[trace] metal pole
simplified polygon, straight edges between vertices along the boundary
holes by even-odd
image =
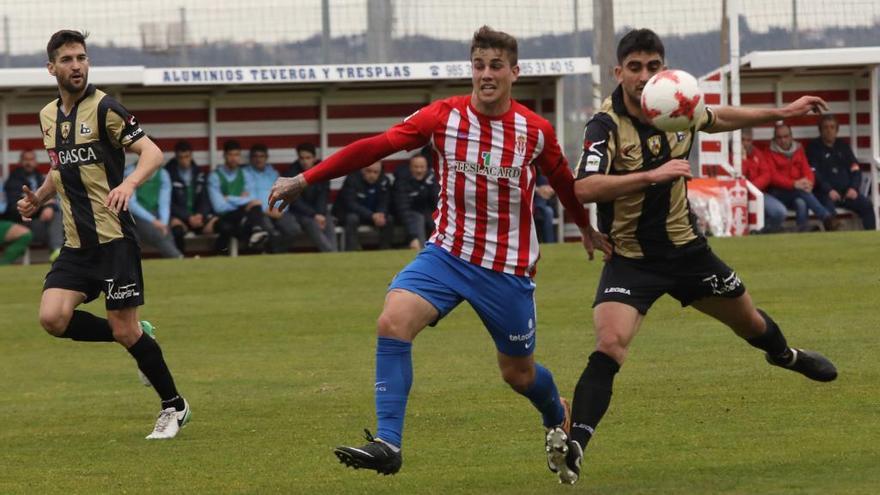
[[[179,51],[180,49],[180,65],[184,67],[189,66],[188,57],[188,49],[187,45],[188,33],[188,28],[186,16],[186,7],[179,7],[180,37],[181,35]]]
[[[557,77],[555,87],[555,99],[554,104],[556,136],[562,150],[566,150],[565,138],[564,95],[564,77]],[[559,219],[557,223],[557,242],[564,242],[565,225],[564,218],[564,212],[562,211],[561,202],[557,201],[557,218]],[[543,95],[542,93],[539,97],[539,102]]]
[[[580,43],[579,12],[579,0],[573,0],[573,11],[574,21],[572,39],[573,57],[580,57],[581,50]],[[579,75],[573,75],[573,107],[576,115],[580,116],[583,105],[582,100],[582,80],[583,76]]]
[[[329,64],[330,48],[330,19],[329,0],[322,0],[322,25],[321,48],[321,59],[323,64]]]
[[[327,102],[328,92],[327,90],[321,90],[319,97],[319,138],[320,155],[321,159],[329,157],[328,149],[329,147],[328,132],[328,106]]]
[[[721,43],[720,60],[720,66],[728,65],[730,53],[729,40],[730,21],[727,8],[728,0],[722,0],[722,18],[720,32],[721,30],[720,45]]]
[[[740,106],[740,74],[739,27],[740,5],[739,0],[729,0],[728,5],[729,9],[730,31],[730,67],[731,89],[731,106]],[[733,168],[736,177],[742,177],[742,172],[741,163],[742,159],[741,136],[741,132],[737,130],[732,135]]]
[[[213,94],[209,96],[208,104],[209,120],[208,124],[209,126],[209,162],[212,170],[216,169],[218,165],[218,159],[217,155],[218,151],[217,142],[217,96]]]
[[[880,66],[875,66],[871,72],[870,85],[870,98],[871,112],[870,116],[871,126],[871,140],[872,158],[873,162],[871,168],[871,191],[875,217],[876,220],[877,216],[877,209],[880,204],[880,191],[878,191],[878,167],[880,167]]]
[[[799,49],[798,21],[797,23],[797,0],[792,0],[792,12],[791,35],[791,39],[792,49]]]
[[[8,119],[7,98],[5,97],[0,98],[0,143],[0,153],[2,153],[2,175],[0,175],[0,179],[8,178],[9,168],[8,156],[9,152],[8,132],[7,123]],[[7,198],[7,202],[11,202],[17,198]],[[7,208],[11,207],[11,203],[8,203]]]
[[[593,41],[594,61],[600,66],[600,82],[601,94],[603,98],[609,96],[614,90],[617,84],[612,74],[613,68],[616,64],[615,52],[613,2],[612,0],[593,0]]]
[[[368,62],[375,63],[388,63],[393,57],[392,53],[391,34],[393,27],[393,7],[390,0],[368,0],[368,4],[367,19],[368,23],[367,30],[367,44]]]
[[[11,38],[9,26],[9,19],[8,15],[4,15],[3,20],[4,44],[4,67],[11,67],[11,49],[10,42]]]

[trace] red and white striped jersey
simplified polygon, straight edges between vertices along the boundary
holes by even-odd
[[[532,212],[537,166],[550,177],[555,189],[559,190],[560,178],[568,177],[567,192],[572,191],[570,170],[562,154],[553,129],[550,123],[514,100],[505,114],[493,118],[480,114],[470,103],[471,96],[467,95],[437,101],[419,110],[385,133],[394,147],[412,149],[431,142],[435,157],[434,166],[440,192],[434,218],[436,228],[430,238],[431,242],[462,259],[489,269],[521,276],[531,275],[539,256],[538,242]],[[574,212],[579,224],[585,225],[586,218],[582,206],[578,205],[580,212]],[[565,169],[561,175],[558,166]]]

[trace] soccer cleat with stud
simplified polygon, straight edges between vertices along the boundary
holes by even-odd
[[[155,328],[149,321],[143,320],[138,323],[142,331],[142,332],[155,340],[156,339],[155,332]],[[139,377],[144,386],[150,387],[152,385],[150,381],[144,373],[139,369],[138,370]]]
[[[145,439],[170,439],[175,437],[178,433],[189,421],[191,417],[191,410],[187,401],[184,398],[184,409],[179,411],[172,407],[164,409],[160,412],[153,430]]]
[[[384,475],[395,474],[400,470],[402,463],[402,455],[399,450],[395,451],[391,446],[380,439],[374,438],[370,432],[365,429],[365,437],[368,443],[361,447],[338,446],[334,452],[340,462],[355,469],[370,469]]]
[[[546,437],[545,448],[547,455],[547,464],[549,469],[558,476],[560,483],[567,484],[573,484],[578,480],[583,456],[583,452],[579,444],[575,441],[570,439],[566,433],[559,427],[548,429]]]
[[[768,354],[765,355],[767,361],[772,365],[798,372],[813,380],[823,382],[829,382],[837,379],[837,371],[833,363],[828,359],[816,352],[807,350],[790,348],[792,355],[790,359],[784,362],[773,358]]]

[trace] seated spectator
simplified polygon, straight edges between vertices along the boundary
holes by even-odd
[[[32,237],[31,231],[26,227],[11,221],[2,219],[8,206],[5,193],[2,187],[0,187],[0,248],[4,248],[0,260],[0,265],[7,265],[14,262],[25,253],[31,241]],[[19,197],[17,195],[9,197]],[[10,209],[14,210],[14,205]]]
[[[816,174],[816,185],[814,191],[829,212],[834,213],[837,206],[856,212],[861,218],[864,229],[875,230],[876,222],[874,209],[870,200],[859,192],[861,181],[861,170],[850,146],[838,137],[839,127],[838,123],[833,115],[827,114],[822,116],[819,123],[820,137],[813,140],[808,144],[806,152],[809,162]]]
[[[409,247],[413,249],[420,249],[424,247],[427,238],[434,229],[433,213],[436,207],[439,191],[439,186],[436,181],[433,172],[429,167],[427,158],[421,154],[416,154],[409,159],[408,173],[401,173],[397,178],[393,186],[393,195],[395,211],[403,223],[405,230]]]
[[[778,199],[769,193],[774,172],[774,166],[767,156],[753,144],[753,133],[751,128],[742,129],[741,139],[742,147],[742,172],[746,179],[764,193],[764,227],[761,233],[775,233],[783,231],[783,225],[787,212],[785,205]]]
[[[193,159],[191,144],[185,141],[180,141],[175,146],[175,157],[168,161],[165,168],[169,175],[172,187],[171,198],[171,216],[170,225],[175,244],[180,252],[184,252],[184,237],[187,232],[193,232],[199,234],[213,234],[214,226],[218,218],[213,213],[207,190],[207,174],[199,170],[197,165]]]
[[[534,217],[540,242],[547,243],[553,243],[557,242],[554,222],[556,207],[555,192],[549,183],[549,181],[543,174],[539,174],[536,181],[536,186],[534,200]]]
[[[258,143],[252,146],[249,153],[249,166],[243,169],[248,176],[248,192],[250,198],[261,200],[261,208],[264,214],[263,228],[270,233],[269,251],[273,253],[281,253],[288,252],[296,236],[303,232],[293,214],[275,209],[269,209],[268,198],[272,186],[279,175],[275,168],[268,164],[268,149],[266,145]]]
[[[175,245],[170,226],[171,186],[171,182],[168,172],[162,167],[140,184],[129,200],[128,208],[135,221],[135,226],[141,242],[156,248],[162,257],[169,258],[183,258],[182,254]],[[131,164],[125,167],[125,177],[129,176],[136,169],[136,164]]]
[[[774,174],[771,181],[772,187],[769,192],[783,203],[787,208],[794,209],[796,213],[796,222],[799,231],[805,231],[809,229],[808,209],[812,211],[823,223],[826,230],[835,230],[836,222],[832,213],[827,210],[812,193],[814,181],[814,174],[808,163],[802,146],[798,142],[793,140],[790,126],[783,124],[778,124],[774,129],[774,135],[770,147],[769,157],[774,167]]]
[[[288,211],[292,212],[301,227],[308,235],[320,252],[333,252],[338,250],[335,231],[336,225],[334,217],[328,213],[328,199],[330,188],[329,182],[324,181],[310,185],[290,206]],[[311,168],[321,162],[317,158],[315,145],[311,143],[302,143],[297,148],[298,158],[284,176],[293,177]]]
[[[375,228],[379,235],[379,249],[386,249],[390,247],[393,232],[391,220],[388,215],[390,202],[391,186],[390,181],[382,172],[382,166],[380,161],[351,174],[346,178],[337,200],[334,205],[334,214],[343,222],[345,230],[345,251],[361,250],[357,227],[365,225]]]
[[[239,141],[229,140],[224,143],[224,164],[211,173],[208,183],[209,195],[213,210],[220,217],[215,228],[220,235],[216,246],[219,251],[227,249],[230,238],[234,236],[251,252],[263,252],[270,236],[263,226],[263,216],[260,199],[251,198],[248,191],[253,188],[249,184],[249,178],[240,167],[241,155],[241,147]]]
[[[51,261],[55,259],[64,243],[63,222],[58,202],[53,198],[46,203],[33,217],[31,221],[26,224],[31,231],[34,243],[44,244],[49,248]],[[19,167],[12,171],[7,180],[4,188],[6,196],[13,206],[8,209],[7,218],[17,223],[24,224],[14,205],[15,201],[22,196],[22,187],[26,185],[30,190],[35,191],[40,187],[45,179],[44,175],[38,172],[36,156],[34,150],[23,150],[20,155]]]

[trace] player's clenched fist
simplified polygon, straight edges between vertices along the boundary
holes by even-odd
[[[22,187],[23,197],[17,201],[17,206],[18,212],[24,221],[30,221],[32,216],[34,215],[41,205],[39,200],[34,192],[32,192],[26,185]]]

